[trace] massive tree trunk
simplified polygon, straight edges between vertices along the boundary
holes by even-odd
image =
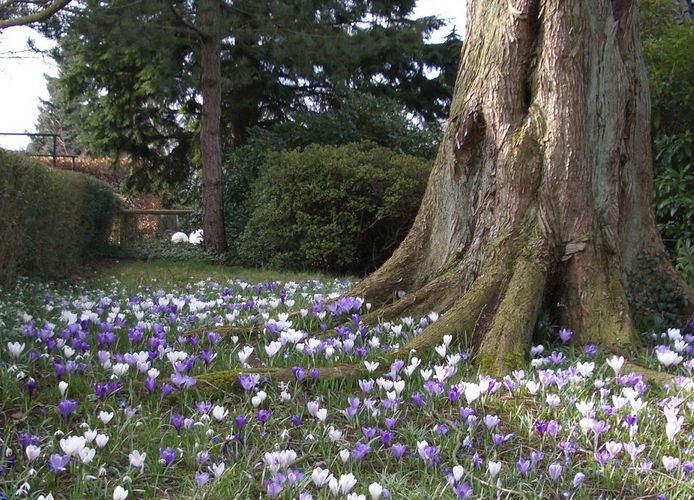
[[[220,20],[222,13],[222,3],[218,0],[200,0],[201,44],[201,84],[202,104],[200,140],[202,164],[202,199],[203,245],[205,249],[218,254],[224,253],[227,249],[224,222],[222,179],[222,167],[220,133],[221,109],[221,72],[220,65],[221,39]]]
[[[439,343],[444,334],[456,333],[474,349],[483,369],[501,373],[517,365],[526,353],[539,315],[546,310],[557,323],[573,328],[578,343],[599,343],[614,352],[628,352],[638,346],[628,297],[637,297],[636,288],[668,289],[682,318],[693,311],[694,296],[674,272],[662,246],[651,209],[652,187],[649,90],[638,35],[638,3],[630,0],[470,0],[468,14],[469,23],[448,124],[420,211],[408,236],[389,261],[350,292],[384,307],[377,313],[384,317],[444,310],[445,316],[404,348],[424,349]],[[409,292],[405,298],[389,303],[397,289]]]

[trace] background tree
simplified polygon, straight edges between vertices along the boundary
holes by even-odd
[[[265,126],[291,119],[295,113],[309,109],[326,109],[339,106],[340,96],[349,91],[370,91],[377,95],[392,95],[423,119],[433,119],[442,115],[453,79],[446,65],[453,66],[454,56],[450,49],[458,43],[455,37],[435,46],[424,46],[424,37],[442,22],[431,17],[413,21],[407,18],[414,7],[415,1],[381,2],[376,1],[224,2],[218,1],[184,2],[149,0],[133,5],[123,0],[105,3],[87,0],[65,17],[58,56],[62,69],[60,81],[74,102],[81,104],[72,122],[85,132],[86,143],[98,153],[125,152],[147,166],[138,170],[140,185],[152,185],[153,180],[177,181],[188,177],[190,160],[199,157],[203,165],[203,214],[221,221],[220,163],[216,137],[220,136],[227,148],[242,144],[251,126]],[[223,224],[202,222],[207,245],[221,252]],[[193,131],[200,129],[199,156],[194,151]],[[209,127],[220,118],[225,127],[222,131]],[[441,70],[437,77],[426,77],[428,69]]]
[[[436,18],[409,19],[415,2],[332,1],[266,2],[239,1],[226,5],[222,29],[225,34],[221,48],[223,148],[243,144],[250,128],[284,122],[303,112],[338,108],[344,96],[354,92],[393,97],[409,111],[426,119],[443,118],[451,94],[459,43],[455,34],[442,44],[424,44],[425,37],[443,23]],[[62,68],[60,82],[80,109],[72,118],[77,127],[84,129],[88,145],[99,152],[124,151],[147,162],[149,168],[141,170],[140,187],[156,178],[170,182],[187,178],[189,170],[182,157],[194,158],[192,135],[197,128],[200,60],[191,32],[180,29],[180,21],[165,1],[150,0],[132,5],[127,2],[83,2],[84,7],[71,13],[55,36],[61,40],[57,56]],[[175,5],[180,16],[192,17],[183,2]],[[434,78],[428,70],[439,73]]]
[[[55,77],[46,76],[48,99],[40,99],[39,112],[35,126],[35,130],[42,133],[55,133],[61,135],[57,144],[59,154],[88,154],[88,150],[79,136],[79,132],[68,118],[72,112],[71,105],[65,98],[64,94],[56,83]],[[48,154],[52,152],[53,140],[45,137],[33,137],[27,148],[27,152],[39,154]]]

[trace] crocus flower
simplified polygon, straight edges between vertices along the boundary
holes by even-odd
[[[52,471],[56,473],[62,472],[66,470],[66,467],[70,460],[70,455],[51,454],[49,458],[49,465]]]
[[[553,463],[549,466],[548,471],[550,476],[553,481],[558,481],[561,476],[563,468],[564,467],[560,464],[555,462],[556,463]]]
[[[69,456],[79,456],[79,452],[86,446],[86,441],[84,437],[80,436],[72,436],[67,438],[60,440],[60,446],[64,453]]]
[[[146,453],[142,453],[138,450],[134,450],[129,453],[129,463],[131,468],[139,469],[142,474],[146,457]]]
[[[679,466],[680,462],[679,458],[668,456],[664,456],[663,455],[662,460],[664,467],[667,472],[670,472]]]
[[[40,456],[41,450],[40,446],[36,446],[31,444],[26,446],[25,451],[27,458],[28,462],[30,463]]]
[[[355,485],[356,485],[357,481],[355,477],[351,472],[347,474],[342,474],[338,481],[336,478],[332,477],[329,482],[328,485],[331,491],[335,496],[342,495],[347,495]]]
[[[488,463],[488,471],[491,478],[493,479],[498,475],[500,471],[502,466],[502,462],[500,461],[495,462],[490,460]]]
[[[407,446],[401,443],[395,443],[394,445],[390,447],[390,452],[393,456],[393,458],[399,462],[405,454],[406,451],[407,453]]]
[[[606,363],[614,370],[615,374],[615,376],[618,375],[621,369],[624,364],[625,360],[623,356],[612,356],[606,360]]]
[[[197,485],[201,488],[205,486],[209,481],[210,477],[210,474],[205,472],[196,472],[195,476]]]
[[[371,499],[372,500],[379,500],[383,493],[383,487],[378,483],[374,482],[369,485],[368,489]]]
[[[13,358],[18,359],[22,353],[25,348],[25,344],[24,343],[20,344],[19,342],[8,342],[7,344],[7,348],[9,352],[12,356]]]
[[[573,488],[577,488],[584,482],[586,477],[584,473],[580,472],[578,472],[574,477],[572,482]]]
[[[176,451],[171,448],[167,448],[165,449],[160,449],[159,452],[160,460],[165,467],[170,466],[177,457]]]
[[[317,467],[312,470],[311,478],[316,487],[320,488],[327,484],[333,476],[330,473],[328,469],[322,469],[321,467]]]
[[[77,401],[73,400],[61,400],[58,404],[58,410],[61,418],[65,420],[69,418],[76,410],[78,405]]]
[[[124,500],[127,498],[128,494],[128,490],[125,490],[122,486],[118,486],[114,489],[113,496],[113,500]]]
[[[531,470],[532,466],[531,461],[522,459],[519,459],[517,463],[516,462],[516,466],[521,475],[524,476]]]
[[[566,328],[561,328],[559,332],[559,337],[563,344],[568,344],[573,334],[573,330]]]

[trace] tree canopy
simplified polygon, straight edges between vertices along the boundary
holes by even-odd
[[[418,120],[437,120],[444,117],[453,87],[460,40],[454,31],[443,43],[427,44],[425,39],[444,22],[434,17],[410,19],[416,1],[351,1],[303,0],[294,2],[241,0],[223,3],[221,60],[222,74],[222,146],[233,147],[243,143],[252,127],[291,121],[297,113],[338,108],[346,94],[361,93],[392,98]],[[189,22],[197,17],[189,2],[147,0],[133,4],[125,0],[102,2],[87,0],[76,3],[47,33],[60,41],[55,54],[61,68],[57,83],[74,107],[68,119],[78,128],[82,141],[97,153],[125,152],[147,163],[145,182],[155,177],[171,181],[184,177],[196,149],[195,135],[201,105],[199,88],[200,54],[194,26]]]

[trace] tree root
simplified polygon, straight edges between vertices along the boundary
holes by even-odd
[[[479,345],[476,356],[480,371],[493,376],[502,376],[514,369],[521,368],[525,362],[525,357],[531,344],[533,331],[542,306],[548,271],[546,261],[543,256],[546,252],[546,246],[539,236],[525,253],[517,259],[512,276],[506,288],[502,299],[494,312],[488,329],[477,333]]]

